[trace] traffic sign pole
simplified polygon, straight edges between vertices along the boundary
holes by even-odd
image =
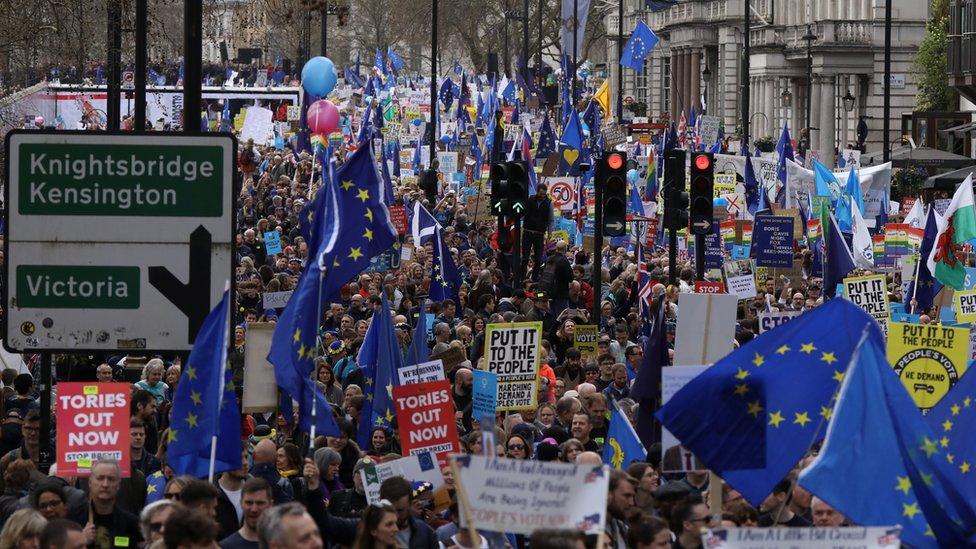
[[[695,233],[695,253],[696,275],[696,280],[705,280],[705,235]]]
[[[600,177],[593,177],[593,182],[596,207],[594,209],[594,247],[591,259],[591,269],[592,287],[596,295],[599,296],[602,288],[602,262],[601,257],[604,239],[603,234],[603,209],[604,195],[603,183]],[[593,308],[591,321],[598,324],[600,317],[600,312],[601,300],[597,298],[593,300]]]

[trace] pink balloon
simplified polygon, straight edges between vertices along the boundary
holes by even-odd
[[[34,121],[36,126],[43,126],[45,121],[44,117],[42,116],[36,116]]]
[[[327,135],[333,132],[338,128],[339,120],[339,112],[336,106],[328,100],[318,100],[309,107],[307,114],[307,122],[309,127],[313,133],[321,133]]]

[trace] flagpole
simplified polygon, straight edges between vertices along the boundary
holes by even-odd
[[[918,285],[918,279],[920,271],[920,267],[923,260],[920,246],[917,259],[914,280],[912,296],[910,302],[911,310],[911,314],[915,314],[915,309],[917,305],[916,297]],[[927,222],[929,211],[926,211],[925,219],[927,224]],[[933,204],[929,204],[929,210],[932,208]],[[924,233],[923,235],[923,241],[924,239]]]
[[[233,340],[230,336],[231,322],[233,311],[228,302],[225,328],[226,345],[222,346],[221,367],[220,374],[218,378],[222,384],[226,371],[227,358],[229,353],[229,345],[231,345]],[[217,433],[215,431],[211,438],[211,443],[208,474],[208,482],[213,482],[215,473],[215,469],[217,442]],[[222,385],[217,395],[218,401],[218,415],[223,403],[224,391]],[[230,281],[226,279],[224,292],[226,296],[221,299],[230,299],[229,293],[230,285]]]

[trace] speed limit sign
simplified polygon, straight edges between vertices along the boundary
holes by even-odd
[[[576,193],[573,178],[569,177],[552,177],[547,180],[549,184],[549,194],[554,206],[563,211],[571,209],[576,199]]]
[[[135,72],[131,71],[124,71],[122,75],[122,83],[121,85],[122,89],[134,89],[135,86],[134,81]]]

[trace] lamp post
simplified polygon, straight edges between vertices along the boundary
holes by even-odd
[[[712,74],[710,69],[707,64],[706,64],[702,72],[702,78],[705,84],[704,89],[704,94],[705,100],[704,104],[703,113],[707,113],[708,101],[708,87]]]
[[[849,113],[853,112],[855,106],[856,98],[852,94],[850,90],[848,89],[845,95],[842,99],[844,107],[846,112]]]
[[[812,81],[812,43],[816,40],[816,36],[812,32],[810,24],[807,24],[807,30],[806,35],[801,38],[807,42],[807,90],[805,100],[805,119],[807,130],[806,144],[803,153],[806,157],[806,152],[812,145],[812,115],[811,106],[813,82]]]

